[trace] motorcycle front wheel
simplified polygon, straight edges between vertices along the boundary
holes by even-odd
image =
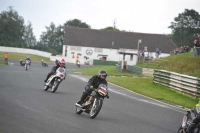
[[[59,82],[55,81],[54,82],[52,88],[52,93],[54,93],[57,89],[59,85]]]
[[[25,68],[27,72],[27,65],[25,65]]]
[[[84,111],[82,110],[81,109],[81,108],[77,106],[76,107],[76,114],[80,114]]]
[[[50,87],[45,85],[44,90],[45,91],[47,91],[49,88]]]
[[[103,99],[98,99],[94,102],[89,114],[90,114],[90,118],[92,119],[96,117],[100,111],[102,107],[103,103]]]
[[[180,126],[177,132],[178,133],[186,133],[182,130],[185,130],[181,127],[183,126]]]

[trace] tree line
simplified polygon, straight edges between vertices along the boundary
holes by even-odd
[[[17,13],[19,12],[15,11],[12,7],[9,7],[7,11],[2,11],[0,14],[0,46],[16,47],[25,48],[35,49],[44,51],[52,53],[54,55],[62,53],[62,49],[65,31],[65,27],[74,27],[87,28],[91,29],[91,26],[84,22],[78,19],[75,19],[67,21],[62,25],[60,25],[56,26],[53,22],[48,26],[45,27],[46,31],[42,32],[40,36],[40,40],[38,42],[36,39],[35,34],[34,36],[32,25],[29,21],[27,25],[25,25],[24,18]],[[192,9],[191,10],[187,9],[182,13],[178,14],[178,16],[174,18],[174,20],[169,27],[172,31],[172,33],[168,35],[175,43],[178,46],[188,45],[192,47],[193,45],[191,42],[195,39],[197,34],[200,33],[200,17],[199,13]],[[105,27],[107,28],[103,28],[100,30],[108,30],[121,31],[115,27],[115,24],[112,28],[112,26]]]

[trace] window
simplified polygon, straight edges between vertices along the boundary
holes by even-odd
[[[81,51],[81,47],[79,46],[70,46],[70,50],[73,51]]]
[[[99,53],[103,53],[103,49],[101,48],[96,48],[95,47],[94,52]]]

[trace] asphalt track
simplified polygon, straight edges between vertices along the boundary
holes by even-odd
[[[110,100],[105,100],[102,109],[98,116],[94,119],[90,119],[88,114],[84,113],[80,115],[75,113],[75,103],[80,97],[87,80],[89,79],[89,76],[85,76],[69,72],[68,70],[66,79],[60,85],[58,89],[55,93],[47,92],[43,90],[44,85],[43,81],[52,66],[46,67],[42,67],[40,63],[33,62],[30,70],[25,71],[24,67],[21,67],[17,61],[13,66],[0,66],[0,130],[4,133],[175,133],[181,124],[182,118],[185,112],[184,110],[171,106],[165,104],[139,95],[111,84],[109,84],[110,94]],[[77,69],[77,66],[71,64],[67,65],[67,69]],[[84,68],[89,66],[80,66]]]

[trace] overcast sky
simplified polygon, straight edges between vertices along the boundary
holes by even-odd
[[[0,12],[5,11],[11,6],[24,18],[26,25],[29,20],[32,24],[34,34],[38,41],[42,32],[46,30],[45,26],[49,26],[52,21],[56,26],[62,25],[67,21],[76,18],[90,25],[92,29],[99,29],[104,28],[109,26],[113,26],[114,19],[116,22],[116,27],[121,30],[145,33],[156,33],[160,34],[167,33],[171,33],[171,31],[168,27],[175,17],[180,13],[184,12],[185,9],[193,9],[199,13],[200,13],[200,0],[0,0]]]

